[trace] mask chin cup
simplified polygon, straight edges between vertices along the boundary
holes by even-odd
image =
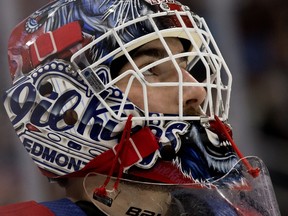
[[[280,213],[271,180],[268,170],[263,161],[256,157],[246,157],[245,160],[248,160],[252,167],[259,168],[260,171],[257,177],[251,175],[241,160],[223,177],[215,181],[207,183],[179,184],[150,183],[121,179],[119,183],[119,191],[112,188],[117,178],[112,178],[106,188],[107,193],[102,196],[95,196],[95,188],[100,188],[107,176],[94,173],[89,173],[84,179],[83,184],[86,194],[94,205],[104,212],[109,215],[149,215],[162,216],[187,215],[199,213],[195,215],[218,215],[219,209],[227,215],[235,216],[244,215],[252,216],[267,215],[280,216]]]

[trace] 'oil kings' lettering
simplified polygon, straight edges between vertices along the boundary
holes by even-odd
[[[34,75],[24,80],[6,92],[5,103],[6,109],[10,117],[15,128],[24,123],[26,125],[31,124],[44,130],[49,130],[61,132],[67,131],[73,128],[78,135],[83,136],[87,136],[92,140],[99,142],[100,141],[109,141],[113,139],[117,140],[116,135],[112,135],[112,132],[119,122],[115,120],[107,118],[107,110],[94,95],[89,93],[89,88],[77,80],[71,81],[69,77],[61,72],[48,71],[46,72],[35,72],[37,75],[37,80],[33,80]],[[119,109],[122,97],[119,97],[119,91],[117,95],[114,89],[109,89],[112,91],[106,91],[101,94],[101,96],[106,98],[111,97],[113,101],[116,101],[115,105],[111,105],[111,109],[117,111]],[[54,84],[49,96],[39,94],[38,90],[45,82],[45,77],[51,77],[50,73],[53,73],[53,80],[49,81]],[[67,125],[64,120],[64,112],[68,109],[78,112],[78,116],[74,124]],[[134,110],[135,106],[129,103],[124,105],[124,110]],[[78,87],[81,85],[85,87],[80,88]]]
[[[62,109],[69,103],[71,103],[71,101],[76,100],[76,102],[73,102],[73,107],[72,105],[71,109],[75,109],[77,107],[81,100],[81,95],[75,90],[71,90],[64,93],[52,104],[51,102],[43,100],[39,102],[39,103],[34,109],[31,115],[31,123],[37,126],[43,127],[48,126],[53,130],[58,131],[64,131],[69,129],[73,127],[73,125],[66,125],[61,127],[57,124],[62,120],[63,120],[63,113],[61,113]],[[46,118],[41,118],[46,115],[50,116],[44,120],[42,120]],[[50,112],[46,111],[49,110],[52,105],[51,111]]]
[[[12,121],[12,125],[16,124],[24,118],[29,112],[33,106],[35,102],[36,96],[36,92],[34,86],[30,83],[25,83],[23,84],[18,86],[11,94],[11,96],[9,102],[9,107],[11,111],[14,115],[15,117]],[[8,97],[6,100],[9,99]]]

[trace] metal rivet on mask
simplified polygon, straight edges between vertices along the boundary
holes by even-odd
[[[78,120],[78,114],[73,110],[72,109],[65,111],[65,112],[63,116],[64,122],[68,125],[75,125]]]
[[[51,83],[49,82],[45,82],[47,83],[42,84],[39,89],[39,93],[43,96],[47,97],[50,96],[53,91],[53,87]]]
[[[162,159],[168,161],[170,161],[176,158],[176,153],[174,148],[172,147],[171,143],[165,143],[161,148],[160,150],[160,154]]]
[[[211,127],[210,126],[209,118],[207,117],[201,117],[200,122],[202,127],[207,128]]]
[[[170,8],[168,4],[166,3],[161,3],[160,6],[163,11],[167,11],[171,9]]]

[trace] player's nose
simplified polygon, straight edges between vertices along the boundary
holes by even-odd
[[[186,111],[187,113],[188,111],[188,115],[191,110],[198,110],[200,105],[202,104],[206,97],[206,91],[204,87],[202,86],[190,85],[188,86],[184,86],[183,89],[183,105],[184,115]],[[183,82],[186,83],[196,84],[199,83],[189,72],[183,69],[182,70],[183,78]]]

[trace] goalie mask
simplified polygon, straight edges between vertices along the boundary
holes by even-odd
[[[223,178],[238,161],[231,138],[231,128],[225,123],[228,118],[230,93],[232,80],[231,75],[203,18],[191,12],[189,8],[174,0],[102,0],[59,0],[50,3],[34,13],[18,25],[11,34],[8,47],[10,71],[14,86],[6,92],[4,99],[5,108],[16,131],[25,148],[44,175],[53,178],[83,177],[92,175],[104,183],[101,187],[95,183],[94,199],[102,204],[95,204],[104,211],[112,214],[115,210],[108,210],[113,200],[107,193],[107,188],[111,176],[116,177],[113,192],[118,191],[118,184],[121,178],[131,181],[162,184],[209,184]],[[243,175],[234,176],[227,181],[243,183]],[[166,204],[170,200],[170,196],[163,195]]]

